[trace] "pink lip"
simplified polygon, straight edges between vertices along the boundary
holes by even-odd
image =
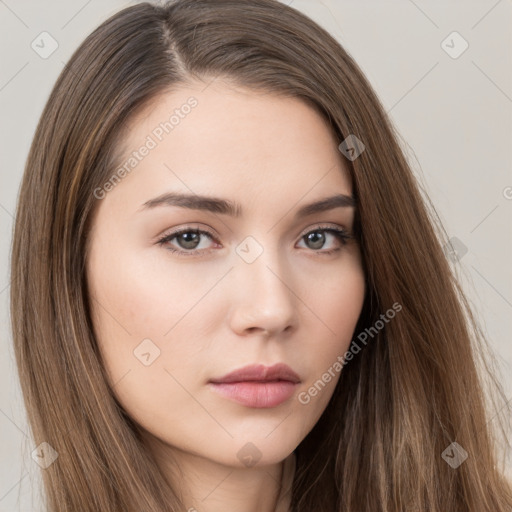
[[[262,365],[250,365],[230,373],[218,379],[211,379],[209,383],[216,392],[245,406],[257,408],[270,408],[281,404],[292,396],[298,383],[301,383],[300,377],[287,365],[280,363],[269,367]]]

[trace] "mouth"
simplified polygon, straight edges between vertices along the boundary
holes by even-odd
[[[276,407],[291,398],[301,380],[297,373],[282,362],[269,367],[262,365],[250,365],[234,371],[220,378],[211,379],[208,383],[211,389],[222,396],[245,406],[255,408],[269,408]]]

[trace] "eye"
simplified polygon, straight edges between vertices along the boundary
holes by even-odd
[[[166,249],[174,253],[178,253],[179,255],[190,256],[194,256],[199,252],[209,252],[208,250],[200,247],[201,236],[205,236],[214,241],[214,237],[210,232],[196,228],[186,227],[180,230],[164,236],[156,242],[162,246],[167,245]],[[172,247],[171,243],[175,238],[178,244],[178,248]]]
[[[185,227],[181,229],[166,235],[165,235],[156,242],[178,256],[198,256],[210,252],[211,248],[201,247],[201,237],[205,237],[216,242],[214,235],[208,231],[196,228],[189,227]],[[341,250],[342,246],[346,245],[349,239],[354,238],[352,234],[347,230],[330,226],[319,226],[300,237],[311,247],[313,252],[323,255],[328,255]],[[327,250],[319,251],[332,236],[338,243],[336,247]],[[172,246],[174,240],[176,245]]]
[[[309,244],[313,251],[323,255],[329,255],[342,249],[342,247],[338,246],[324,251],[319,251],[324,245],[330,236],[335,238],[335,240],[343,246],[347,244],[349,239],[353,238],[352,234],[344,229],[327,226],[319,226],[313,230],[309,231],[301,237],[301,240],[305,240],[307,244]]]

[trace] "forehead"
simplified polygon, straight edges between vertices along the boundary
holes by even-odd
[[[129,129],[123,138],[118,168],[123,166],[127,169],[122,185],[116,188],[127,193],[129,187],[139,194],[153,195],[164,192],[163,187],[195,193],[212,193],[236,197],[241,201],[258,197],[277,202],[286,201],[288,191],[293,201],[299,200],[298,194],[326,195],[335,192],[350,194],[352,190],[350,176],[338,147],[338,142],[327,122],[314,108],[299,99],[240,87],[221,81],[215,81],[209,84],[200,82],[192,83],[156,97],[129,123]]]

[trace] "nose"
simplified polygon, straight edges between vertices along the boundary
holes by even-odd
[[[232,330],[240,335],[255,334],[263,333],[270,337],[291,332],[297,325],[297,309],[298,299],[295,291],[292,276],[285,264],[280,264],[279,258],[274,256],[269,250],[265,250],[254,262],[248,263],[241,259],[237,261],[232,273],[233,290],[230,320]]]

